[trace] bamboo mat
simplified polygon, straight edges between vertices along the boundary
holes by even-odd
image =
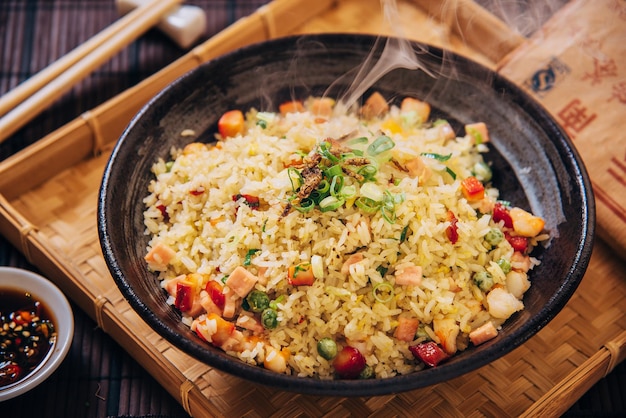
[[[215,416],[394,416],[449,415],[454,411],[468,411],[462,404],[475,405],[473,416],[509,416],[511,410],[522,412],[593,355],[624,328],[623,303],[626,299],[624,263],[617,260],[608,247],[601,242],[596,247],[589,271],[602,275],[603,280],[595,282],[586,277],[574,297],[554,321],[526,344],[489,367],[481,369],[470,377],[462,377],[434,387],[399,395],[364,399],[322,398],[296,395],[273,390],[212,371],[205,376],[206,385],[199,388],[210,397]],[[139,348],[136,344],[124,344],[125,352],[116,342],[126,337],[115,333],[115,324],[102,318],[88,318],[94,308],[81,303],[75,306],[78,327],[70,356],[56,375],[35,391],[2,405],[8,416],[188,416],[171,389],[164,372],[158,373],[159,385],[136,360]],[[47,243],[62,255],[63,274],[75,274],[88,280],[116,308],[124,303],[106,281],[107,271],[99,257],[92,222],[99,175],[106,159],[105,153],[73,165],[36,189],[18,191],[7,206],[26,216],[28,223],[39,227],[36,235],[50,239]],[[0,63],[0,92],[5,92],[115,19],[112,1],[39,1],[7,1],[0,3],[0,45],[4,54]],[[184,54],[160,34],[153,31],[125,50],[102,69],[76,87],[71,93],[0,147],[0,158],[5,159],[86,111],[145,79]],[[580,393],[564,402],[572,404],[565,416],[625,416],[625,367],[623,362],[584,395]],[[240,17],[252,13],[264,1],[198,1],[210,15],[208,37]],[[24,256],[4,238],[0,238],[0,264],[55,270],[35,251]],[[156,348],[174,363],[187,366],[182,372],[193,381],[205,370],[176,351],[162,346],[163,342],[138,326]],[[356,1],[344,2],[355,20],[362,16],[363,22],[357,29],[364,30],[372,23]],[[323,19],[311,20],[299,28],[304,31],[312,27],[334,29],[332,12]],[[406,19],[413,22],[422,16],[403,3]],[[450,40],[434,30],[428,40],[434,43]],[[485,50],[477,59],[489,65],[493,51]],[[125,310],[121,316],[124,321],[139,321],[132,311]],[[462,40],[456,39],[454,45],[460,52],[467,51]],[[68,22],[80,22],[68,30]],[[493,398],[505,399],[494,404]],[[484,1],[487,6],[498,2]],[[423,19],[423,25],[433,24]]]

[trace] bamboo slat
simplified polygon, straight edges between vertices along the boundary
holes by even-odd
[[[597,243],[586,275],[574,296],[554,320],[522,346],[498,360],[471,373],[431,387],[388,396],[357,398],[306,396],[274,389],[228,375],[202,364],[175,348],[148,327],[129,306],[113,283],[101,254],[96,227],[97,192],[108,155],[117,137],[128,121],[129,114],[174,78],[212,57],[246,43],[291,33],[323,31],[376,31],[376,22],[381,22],[377,0],[318,1],[314,7],[307,1],[277,0],[218,35],[144,82],[100,106],[0,164],[0,232],[23,252],[31,262],[56,283],[109,334],[135,358],[194,416],[414,416],[416,411],[428,411],[437,416],[559,416],[588,388],[624,358],[624,334],[626,319],[623,307],[626,299],[626,265],[601,241]],[[475,56],[488,65],[494,66],[508,52],[504,49],[490,57],[475,49],[463,32],[464,24],[453,30],[449,22],[433,20],[422,7],[427,1],[398,1],[404,19],[425,24],[411,33],[413,39],[436,42],[457,52]],[[514,48],[520,40],[504,30],[502,44]],[[483,20],[493,26],[493,16]],[[464,7],[476,7],[462,1]]]

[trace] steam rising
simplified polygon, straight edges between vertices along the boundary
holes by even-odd
[[[384,19],[390,26],[394,30],[396,37],[388,37],[381,55],[377,61],[371,52],[358,72],[346,94],[341,98],[341,102],[348,108],[352,106],[366,91],[370,87],[380,78],[389,72],[395,69],[402,68],[410,70],[415,70],[419,69],[433,76],[420,62],[415,51],[403,32],[399,23],[398,9],[395,0],[381,0],[381,6],[383,11]],[[380,36],[373,47],[373,51],[379,49],[382,42]]]

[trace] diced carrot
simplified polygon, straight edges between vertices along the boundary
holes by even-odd
[[[422,276],[422,267],[415,265],[409,265],[395,271],[395,283],[398,285],[409,285],[418,286],[421,284]]]
[[[461,183],[461,189],[464,196],[469,202],[476,202],[482,200],[484,197],[485,190],[484,185],[475,177],[471,176],[464,179]]]
[[[400,109],[402,113],[415,112],[419,119],[421,123],[426,122],[430,116],[431,107],[429,103],[410,97],[407,97],[402,100]]]
[[[294,286],[309,285],[309,286],[313,284],[315,280],[311,263],[301,263],[299,264],[290,266],[288,270],[288,278],[289,284]]]
[[[371,119],[375,117],[379,117],[385,115],[389,110],[389,106],[387,102],[383,96],[378,92],[374,92],[368,98],[365,102],[360,111],[362,116],[366,119]]]
[[[224,113],[220,118],[218,122],[218,130],[223,139],[225,138],[237,136],[239,134],[243,133],[244,127],[244,117],[243,113],[239,110],[231,110]]]
[[[229,276],[225,284],[231,289],[239,296],[243,298],[250,292],[258,280],[258,277],[253,274],[241,266],[238,266]]]
[[[486,124],[482,122],[465,125],[465,130],[467,135],[469,135],[474,139],[474,143],[477,144],[485,143],[490,141],[488,130]]]
[[[469,333],[469,337],[471,341],[474,345],[479,345],[491,339],[495,338],[498,334],[497,330],[491,321],[490,321],[477,328]]]
[[[419,320],[416,318],[408,317],[404,317],[400,316],[398,319],[398,325],[394,333],[394,337],[399,340],[409,342],[415,340],[415,335],[419,326]]]
[[[302,102],[298,100],[291,100],[293,101],[288,101],[284,102],[279,105],[279,111],[283,116],[289,113],[295,113],[304,112],[305,110],[304,106]]]

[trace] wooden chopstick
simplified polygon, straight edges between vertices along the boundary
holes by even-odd
[[[0,115],[4,115],[0,120],[0,142],[2,142],[55,101],[64,93],[122,49],[158,23],[164,15],[176,5],[180,4],[182,0],[151,0],[121,18],[80,46],[21,84],[11,91],[0,98]]]

